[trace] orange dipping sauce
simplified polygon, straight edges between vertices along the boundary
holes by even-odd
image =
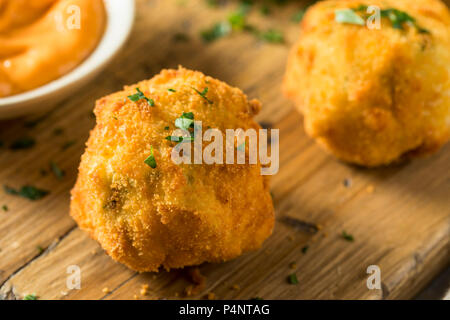
[[[85,60],[94,50],[98,44],[104,32],[107,18],[103,0],[0,0],[0,97],[6,97],[34,89],[61,77],[71,71]]]

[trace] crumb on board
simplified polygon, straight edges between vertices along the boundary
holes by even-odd
[[[240,290],[240,286],[238,284],[234,284],[232,287],[233,290]]]
[[[134,300],[139,300],[139,297],[136,293],[134,296]]]
[[[340,275],[342,274],[342,270],[341,266],[338,266],[336,269],[337,274]]]
[[[184,290],[185,296],[189,297],[193,295],[194,295],[194,287],[191,285],[190,285],[186,287],[185,288]]]
[[[375,191],[375,187],[373,185],[369,185],[368,187],[367,185],[366,192],[370,194],[374,192]]]
[[[141,287],[140,294],[143,296],[147,296],[149,293],[149,285],[147,284],[143,284]]]
[[[296,262],[291,262],[289,265],[290,269],[296,269],[297,267],[297,266]]]
[[[210,300],[214,300],[216,299],[216,295],[212,292],[210,292],[209,294],[208,292],[207,299]]]
[[[103,293],[108,294],[111,292],[109,288],[108,287],[104,287],[102,290]]]
[[[202,275],[199,269],[200,268],[190,268],[188,271],[188,276],[189,280],[195,285],[190,285],[185,288],[185,293],[187,297],[200,293],[204,288],[206,284],[206,277]]]

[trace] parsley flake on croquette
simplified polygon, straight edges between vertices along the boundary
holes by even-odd
[[[134,102],[136,102],[143,99],[147,101],[149,105],[153,107],[155,104],[154,100],[147,97],[144,94],[139,88],[136,88],[137,93],[132,95],[128,96],[128,99]]]

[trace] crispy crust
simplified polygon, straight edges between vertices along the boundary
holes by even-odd
[[[72,191],[71,214],[80,226],[99,242],[112,258],[137,271],[158,271],[159,267],[167,269],[176,268],[208,262],[219,262],[234,258],[247,251],[257,249],[271,233],[274,225],[274,212],[267,179],[260,175],[260,165],[177,165],[169,158],[175,144],[164,139],[172,132],[164,129],[168,125],[172,131],[174,122],[183,112],[193,112],[196,120],[203,120],[203,125],[224,130],[230,128],[260,128],[252,118],[261,107],[257,100],[249,101],[241,91],[200,73],[181,68],[177,70],[165,70],[150,80],[141,82],[97,101],[95,110],[97,125],[92,131],[80,165],[78,179]],[[145,95],[155,100],[155,107],[150,107],[144,100],[134,103],[126,98],[135,92],[136,86],[140,88]],[[150,153],[152,145],[158,168],[152,169],[143,162]],[[209,87],[208,98],[215,102],[211,105],[191,88],[201,89]],[[177,92],[168,92],[169,87]]]
[[[365,166],[375,166],[387,164],[408,157],[436,151],[450,139],[450,14],[448,8],[438,0],[407,1],[403,0],[374,0],[369,3],[384,8],[396,8],[407,12],[416,19],[420,26],[429,30],[431,34],[418,33],[413,27],[403,31],[393,28],[387,19],[382,19],[381,30],[370,30],[366,27],[338,23],[334,21],[334,10],[344,8],[355,8],[364,2],[356,0],[320,1],[308,11],[302,23],[302,34],[291,52],[284,81],[284,92],[296,102],[299,110],[304,114],[306,131],[328,150],[343,160]]]

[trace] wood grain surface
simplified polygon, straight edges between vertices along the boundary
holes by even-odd
[[[198,70],[243,89],[250,98],[259,98],[263,104],[263,110],[257,120],[280,130],[280,171],[272,180],[272,190],[276,211],[276,226],[273,234],[265,243],[262,249],[222,264],[204,264],[198,268],[207,279],[203,287],[194,288],[192,298],[204,298],[211,292],[218,299],[249,299],[253,297],[268,299],[386,299],[412,298],[434,277],[450,263],[449,245],[450,223],[450,144],[432,156],[395,166],[368,170],[344,164],[326,153],[304,134],[301,116],[281,92],[281,83],[289,48],[301,32],[291,17],[303,4],[299,3],[272,7],[271,15],[265,16],[255,9],[250,15],[250,21],[263,29],[274,27],[284,32],[286,44],[264,43],[247,33],[238,33],[209,44],[204,44],[198,34],[201,30],[226,17],[236,6],[235,1],[216,8],[209,7],[201,0],[138,0],[136,24],[126,47],[106,70],[91,83],[73,94],[48,114],[0,122],[0,139],[4,145],[0,150],[0,184],[16,188],[29,184],[51,191],[49,195],[39,201],[30,201],[0,191],[0,207],[7,204],[8,210],[0,210],[0,299],[21,299],[25,294],[35,293],[41,299],[124,299],[185,298],[186,289],[193,285],[188,270],[138,274],[115,262],[106,255],[97,243],[80,230],[69,216],[69,192],[76,179],[78,164],[88,136],[95,123],[92,111],[96,99],[120,89],[124,85],[150,78],[162,69],[179,65]],[[369,290],[366,285],[368,265],[377,265],[381,268],[382,290]],[[81,290],[67,290],[67,268],[74,264],[81,268]],[[13,151],[7,147],[21,137],[33,137],[37,144],[30,149]],[[51,161],[66,172],[60,180],[50,170]],[[300,280],[298,285],[289,284],[286,277],[295,272]],[[180,32],[188,34],[188,41],[175,41],[174,36]],[[342,236],[343,230],[355,237],[353,242],[346,241]]]

